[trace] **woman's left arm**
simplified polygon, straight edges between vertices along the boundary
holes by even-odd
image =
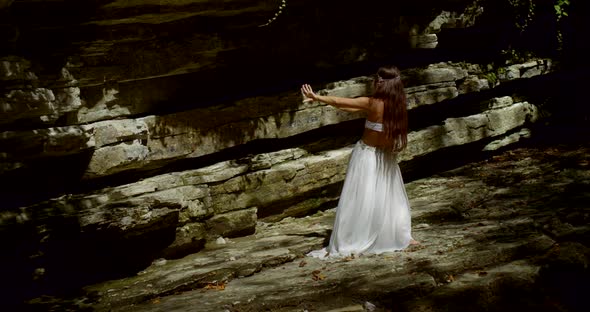
[[[306,101],[315,100],[334,106],[345,111],[351,112],[362,111],[370,111],[370,98],[366,97],[350,98],[330,96],[324,96],[315,94],[312,89],[309,85],[306,84],[302,86],[301,90],[304,96],[307,98]]]

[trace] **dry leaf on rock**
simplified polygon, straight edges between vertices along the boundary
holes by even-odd
[[[209,283],[204,287],[205,289],[216,290],[224,290],[225,288],[225,282],[212,282],[214,283]]]
[[[321,272],[320,270],[316,270],[312,272],[312,279],[315,281],[323,280],[327,277],[325,275],[321,274]]]
[[[343,258],[344,261],[350,261],[354,259],[355,259],[355,258],[354,254],[351,255]]]
[[[446,282],[449,283],[453,282],[455,279],[453,275],[448,275],[446,278]]]

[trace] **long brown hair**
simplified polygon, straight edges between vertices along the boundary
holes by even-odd
[[[387,141],[391,143],[393,151],[398,152],[404,149],[407,144],[408,123],[406,103],[406,96],[399,69],[394,66],[388,66],[379,68],[374,84],[374,93],[372,98],[382,100],[384,104],[383,118],[384,132]]]

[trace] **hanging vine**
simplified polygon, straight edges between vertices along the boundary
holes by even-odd
[[[528,27],[530,22],[532,21],[534,17],[536,12],[536,8],[534,0],[507,0],[514,9],[515,15],[515,19],[516,17],[515,24],[522,34]]]
[[[278,10],[273,17],[268,20],[267,23],[260,25],[259,26],[259,27],[263,27],[268,26],[272,23],[277,19],[279,15],[281,15],[283,11],[287,4],[286,0],[281,0],[281,4],[279,5]]]
[[[556,0],[556,3],[554,4],[554,8],[557,18],[558,23],[563,17],[568,16],[567,9],[568,5],[569,7],[570,1],[568,0]]]
[[[569,9],[570,1],[568,0],[556,0],[554,7],[557,23],[560,23],[561,19],[568,16],[567,10]],[[558,49],[561,50],[563,49],[563,34],[562,30],[558,27],[557,31]]]
[[[546,37],[550,40],[556,40],[550,44],[556,44],[555,48],[559,52],[563,50],[564,42],[564,29],[565,21],[571,9],[570,4],[571,0],[505,0],[511,9],[508,14],[511,14],[516,30],[520,32],[524,39],[530,40],[531,36],[538,35],[539,30],[538,23],[544,18],[553,13],[553,24],[545,26],[546,28],[551,27],[550,31],[554,32],[554,38]],[[522,48],[518,49],[511,47],[502,51],[503,54],[516,61],[528,58],[527,54],[529,54],[534,51],[523,52]],[[534,23],[537,23],[537,29],[529,29]],[[499,0],[487,0],[491,3]]]

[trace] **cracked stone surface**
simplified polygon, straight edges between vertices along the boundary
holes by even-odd
[[[100,311],[329,311],[362,311],[364,303],[375,304],[377,311],[441,311],[440,302],[462,311],[469,306],[485,307],[506,304],[506,299],[519,295],[516,306],[536,306],[550,311],[558,306],[574,311],[581,302],[534,301],[536,295],[548,286],[542,283],[564,266],[587,277],[590,254],[588,247],[590,210],[590,144],[579,144],[524,147],[497,155],[493,158],[406,184],[412,207],[414,237],[422,243],[400,252],[326,260],[304,257],[306,253],[325,245],[331,231],[334,209],[303,218],[288,218],[276,223],[258,222],[255,235],[209,243],[204,251],[181,259],[157,261],[136,276],[86,287],[86,297],[78,299],[79,307]],[[464,297],[469,298],[465,307],[452,302]]]

